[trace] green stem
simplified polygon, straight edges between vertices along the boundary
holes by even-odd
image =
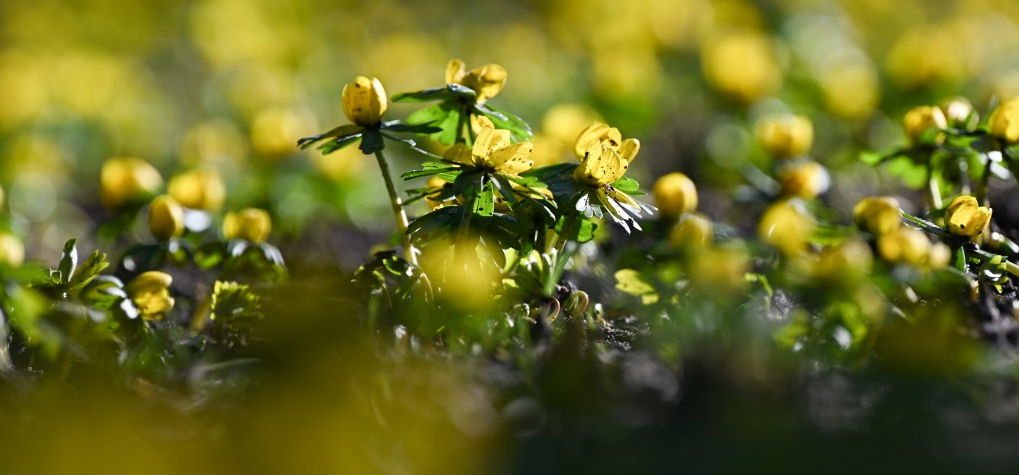
[[[394,183],[392,179],[388,163],[381,150],[374,153],[375,155],[382,175],[386,185],[398,230],[400,234],[406,260],[412,264],[417,265],[417,259],[407,231],[409,221],[402,202],[399,196]]]
[[[928,202],[931,212],[943,208],[943,203],[938,183],[933,173],[933,167],[929,163],[927,182]]]
[[[558,234],[554,248],[560,253],[562,253],[568,240],[576,231],[575,227],[577,226],[578,220],[576,214],[570,214],[566,216],[563,226],[562,232]]]
[[[952,236],[951,233],[931,222],[904,212],[905,211],[900,210],[900,214],[904,220],[913,224],[928,232],[942,236]]]
[[[1006,271],[1015,276],[1019,276],[1019,265],[1016,264],[1008,260],[1002,256],[978,249],[969,251],[970,254],[978,258],[982,261],[990,260],[999,257],[1002,259],[1002,263]]]

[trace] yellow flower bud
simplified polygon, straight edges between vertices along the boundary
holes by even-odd
[[[112,209],[155,193],[164,182],[160,174],[151,164],[138,158],[114,158],[106,161],[102,166],[100,180],[100,198],[105,206]]]
[[[963,129],[967,129],[971,120],[976,114],[972,105],[965,97],[956,97],[941,104],[940,107],[945,117],[948,124],[952,127]]]
[[[860,200],[855,206],[853,212],[855,222],[859,227],[876,235],[881,235],[898,229],[901,225],[901,218],[898,201],[894,198],[888,197],[867,197]]]
[[[765,242],[775,247],[781,252],[788,256],[799,254],[805,250],[816,225],[814,218],[803,208],[802,203],[789,200],[784,200],[771,205],[765,212],[758,225],[758,235]]]
[[[19,267],[24,263],[25,255],[25,249],[23,243],[14,235],[4,232],[0,232],[0,264],[10,267]]]
[[[808,199],[812,199],[827,190],[830,182],[829,176],[826,170],[821,164],[811,161],[798,161],[781,166],[777,173],[783,195]]]
[[[989,119],[988,125],[990,133],[994,136],[1010,144],[1019,143],[1019,98],[1013,98],[1002,103],[994,110]]]
[[[669,242],[674,246],[680,248],[700,248],[709,245],[713,240],[713,233],[711,221],[702,215],[694,213],[686,213],[680,218],[669,234]]]
[[[925,265],[930,253],[931,243],[923,232],[911,227],[901,226],[894,230],[883,234],[878,238],[877,247],[880,256],[888,262],[908,264],[919,267]]]
[[[344,113],[350,121],[360,126],[369,127],[379,124],[388,107],[388,99],[381,83],[377,78],[370,78],[363,76],[357,76],[354,81],[344,87],[342,93],[342,104]]]
[[[857,239],[849,239],[837,245],[826,249],[820,253],[814,272],[815,277],[830,281],[843,281],[849,278],[856,278],[868,274],[871,270],[873,259],[872,251],[867,243]]]
[[[184,231],[184,220],[183,209],[171,196],[163,195],[154,199],[149,205],[148,220],[150,232],[157,241],[166,241],[173,237],[178,237],[182,235]]]
[[[467,72],[466,65],[462,60],[454,59],[448,63],[446,71],[446,80],[447,84],[453,83],[463,85],[477,92],[477,102],[482,103],[495,96],[503,89],[509,75],[503,66],[496,64],[487,64]]]
[[[813,137],[813,127],[811,121],[806,117],[789,114],[780,114],[766,117],[757,122],[755,131],[758,140],[762,147],[771,155],[778,158],[786,158],[802,156],[808,153],[812,145]]]
[[[228,213],[223,224],[223,230],[224,236],[228,239],[241,239],[257,243],[265,241],[271,233],[271,218],[267,211],[255,208],[248,208],[236,213]]]
[[[673,172],[660,177],[655,183],[652,189],[652,193],[656,204],[661,214],[670,219],[675,219],[681,215],[696,210],[698,203],[698,196],[696,187],[692,180],[683,173]]]
[[[945,134],[940,131],[949,127],[945,116],[940,108],[931,106],[920,106],[912,109],[906,113],[903,119],[903,126],[905,134],[912,144],[919,144],[926,140],[930,140],[937,145],[945,141]]]
[[[706,79],[715,89],[743,103],[751,103],[778,90],[782,81],[782,75],[773,43],[771,38],[759,32],[734,32],[705,40],[701,56],[702,68]]]
[[[169,291],[173,281],[172,277],[165,273],[157,271],[149,271],[141,274],[136,277],[127,285],[126,290],[142,317],[147,320],[162,320],[168,312],[173,309],[175,301],[170,295]]]
[[[951,233],[962,236],[974,237],[982,233],[989,225],[992,213],[990,208],[980,206],[975,198],[967,195],[963,195],[958,197],[951,201],[946,210],[945,220],[948,228]]]
[[[190,209],[213,211],[221,207],[226,197],[226,188],[219,174],[213,170],[205,169],[200,169],[183,173],[172,178],[168,186],[168,194],[181,205]]]
[[[950,247],[943,243],[937,242],[930,247],[926,264],[927,268],[933,270],[944,268],[949,264],[952,256],[952,252]]]

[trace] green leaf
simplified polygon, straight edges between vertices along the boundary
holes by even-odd
[[[633,195],[641,194],[639,188],[639,183],[635,180],[631,178],[625,176],[610,185],[616,189],[622,192]]]
[[[341,141],[349,137],[354,136],[359,134],[363,127],[353,124],[346,124],[337,127],[327,132],[318,135],[302,138],[298,140],[297,145],[302,150],[310,146],[315,143],[319,142],[328,138],[335,138],[335,142]]]
[[[95,249],[91,255],[76,269],[68,283],[69,284],[68,291],[73,294],[88,284],[110,265],[107,259],[107,254]]]
[[[318,148],[322,154],[327,155],[343,148],[353,143],[362,137],[362,133],[358,133],[356,134],[336,139],[336,140],[324,143]]]
[[[472,209],[472,213],[482,216],[493,216],[495,204],[494,188],[490,180],[484,180],[481,187],[480,191],[474,199]]]
[[[69,285],[71,277],[77,266],[78,256],[76,245],[76,239],[72,238],[66,242],[63,248],[61,259],[58,266],[58,270],[60,271],[60,283],[64,285]]]
[[[421,177],[436,175],[442,173],[450,172],[461,169],[459,166],[451,165],[441,162],[428,161],[422,164],[423,168],[420,170],[415,170],[402,174],[401,178],[405,180],[409,180]]]
[[[446,101],[464,99],[474,102],[477,96],[476,92],[469,88],[458,84],[448,84],[443,87],[419,91],[395,94],[392,98],[392,102],[411,103],[434,101]]]
[[[387,131],[408,133],[433,134],[442,131],[442,128],[426,124],[410,124],[400,123],[397,121],[392,121],[382,125],[382,129]]]
[[[526,141],[533,138],[533,132],[528,124],[522,119],[512,114],[488,104],[474,106],[476,111],[489,118],[497,128],[509,130],[517,141]]]

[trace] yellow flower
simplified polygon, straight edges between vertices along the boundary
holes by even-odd
[[[315,127],[311,120],[306,116],[294,110],[281,108],[273,108],[260,112],[252,122],[250,135],[252,147],[257,154],[271,158],[278,158],[297,153],[298,149],[294,144],[295,138],[305,136],[313,132]]]
[[[370,78],[363,76],[357,76],[354,81],[344,87],[342,93],[342,104],[344,113],[351,122],[364,127],[370,127],[379,124],[388,107],[388,99],[381,83],[377,78]]]
[[[429,191],[425,198],[426,203],[430,209],[434,210],[442,206],[442,202],[435,199],[442,189],[448,182],[436,176],[432,176],[426,183],[426,187]]]
[[[746,251],[740,246],[732,245],[711,247],[692,254],[688,269],[688,275],[694,286],[703,290],[722,297],[741,291],[746,284],[745,274],[750,270],[750,260]]]
[[[681,248],[701,248],[710,244],[713,240],[713,233],[711,221],[702,215],[694,213],[687,213],[680,218],[669,234],[669,241],[673,246]]]
[[[603,123],[594,123],[582,132],[575,143],[574,150],[580,162],[574,173],[574,179],[582,183],[598,186],[607,185],[619,180],[625,173],[629,165],[638,153],[640,146],[639,140],[632,138],[622,140],[620,131]]]
[[[765,212],[758,225],[758,235],[765,242],[776,248],[784,254],[790,256],[798,254],[805,251],[816,225],[814,218],[805,210],[799,201],[783,200],[771,205]]]
[[[926,140],[932,140],[936,145],[945,141],[945,135],[941,130],[946,129],[948,125],[947,121],[941,109],[933,106],[920,106],[912,109],[906,113],[903,119],[903,127],[906,135],[912,144],[916,144],[921,143]]]
[[[800,161],[787,164],[779,168],[777,174],[783,195],[799,197],[805,199],[812,199],[827,190],[830,180],[828,173],[822,165],[813,161]]]
[[[778,90],[782,80],[781,71],[771,38],[758,32],[735,32],[707,39],[701,55],[702,67],[705,77],[714,88],[744,103],[751,103]]]
[[[970,101],[963,97],[956,97],[941,104],[940,107],[949,125],[956,128],[961,128],[965,129],[969,125],[971,118],[976,114]]]
[[[867,197],[860,200],[854,207],[853,213],[855,222],[859,227],[876,235],[881,235],[895,230],[901,226],[901,218],[898,201],[894,198],[888,197]]]
[[[213,170],[205,169],[199,169],[183,173],[172,178],[168,186],[168,194],[181,205],[190,209],[206,210],[210,211],[220,209],[226,197],[226,188],[219,174]]]
[[[138,158],[115,158],[106,161],[102,166],[100,180],[101,184],[100,197],[104,205],[109,208],[117,208],[129,202],[155,193],[164,182],[160,174],[151,164]]]
[[[989,119],[988,125],[990,133],[994,136],[1010,144],[1019,143],[1019,98],[1013,98],[1002,103],[995,109]]]
[[[25,257],[25,248],[21,241],[14,235],[4,232],[0,232],[0,263],[9,267],[18,267],[23,264]]]
[[[166,241],[173,237],[178,237],[182,235],[184,231],[184,222],[183,209],[171,196],[163,195],[154,199],[149,205],[148,220],[150,231],[154,238],[159,241]]]
[[[778,158],[786,158],[802,156],[808,153],[812,145],[813,137],[813,127],[811,122],[807,117],[789,114],[779,114],[765,117],[756,123],[756,135],[761,146],[771,155]]]
[[[946,210],[945,220],[950,233],[962,236],[974,237],[982,233],[989,225],[992,214],[992,210],[987,207],[980,206],[975,198],[967,195],[963,195],[958,197],[951,201]]]
[[[952,256],[952,252],[950,247],[943,243],[937,242],[932,245],[928,253],[926,264],[927,269],[938,269],[946,267],[949,263]]]
[[[482,103],[495,96],[501,91],[507,81],[508,73],[503,66],[496,64],[487,64],[470,71],[466,71],[466,65],[461,59],[451,59],[447,65],[445,76],[446,84],[459,84],[474,90],[477,94],[477,102]]]
[[[681,215],[695,210],[698,203],[698,196],[696,187],[692,180],[683,173],[675,172],[664,175],[658,179],[652,189],[652,194],[660,212],[664,216],[671,219],[675,219]]]
[[[487,117],[479,116],[477,120],[478,135],[471,149],[460,143],[456,144],[445,153],[445,158],[457,162],[500,173],[513,174],[518,174],[527,170],[534,164],[531,158],[534,147],[531,142],[511,143],[511,131],[503,129],[496,129],[493,123]]]
[[[172,277],[165,273],[157,271],[149,271],[141,274],[136,277],[127,285],[126,289],[132,301],[138,309],[140,315],[147,320],[159,320],[164,318],[167,312],[173,309],[175,301],[170,295],[169,291],[173,281]]]
[[[902,263],[920,267],[925,265],[930,254],[931,244],[924,233],[912,227],[900,226],[899,228],[881,235],[878,240],[877,247],[880,256],[887,261],[893,263]]]
[[[830,247],[821,252],[814,269],[814,275],[818,278],[830,281],[838,281],[863,276],[870,272],[873,261],[873,256],[870,246],[865,242],[858,239],[849,239],[834,246]]]
[[[224,236],[228,239],[240,239],[258,243],[265,241],[271,233],[271,218],[267,211],[255,208],[248,208],[236,213],[228,213],[224,220],[223,227]]]

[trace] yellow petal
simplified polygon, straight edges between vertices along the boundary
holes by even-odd
[[[443,154],[445,159],[468,165],[472,165],[473,163],[471,150],[463,143],[456,143]]]
[[[533,144],[529,142],[523,142],[494,151],[488,159],[490,166],[494,168],[497,172],[511,174],[518,174],[530,169],[534,162],[531,158],[534,148]]]
[[[358,76],[353,82],[345,86],[342,92],[342,102],[344,113],[353,123],[364,126],[371,126],[379,123],[382,116],[388,107],[388,100],[384,89],[380,81],[375,78],[368,78],[364,76]]]
[[[447,65],[445,73],[445,78],[446,84],[460,83],[462,81],[465,74],[466,68],[464,61],[457,59],[451,59]]]
[[[613,147],[617,147],[622,140],[621,135],[618,129],[611,127],[604,123],[595,122],[582,131],[575,142],[574,151],[578,158],[582,159],[590,144],[594,142],[608,141]]]
[[[473,146],[473,155],[483,161],[488,159],[489,155],[495,150],[501,149],[511,145],[511,132],[507,130],[484,127],[478,135]]]
[[[634,138],[625,139],[620,146],[618,152],[622,159],[629,163],[633,160],[639,151],[640,147],[640,141]]]
[[[602,147],[600,152],[595,152],[595,147],[601,147],[596,143],[592,143],[586,159],[575,169],[574,178],[578,181],[594,185],[602,185],[611,183],[616,180],[614,178],[625,172],[626,162],[619,157],[618,153],[611,149]]]
[[[472,70],[463,77],[462,84],[474,90],[478,95],[478,101],[482,102],[495,96],[501,91],[505,84],[508,77],[508,73],[503,66],[496,64],[487,64],[479,68]]]

